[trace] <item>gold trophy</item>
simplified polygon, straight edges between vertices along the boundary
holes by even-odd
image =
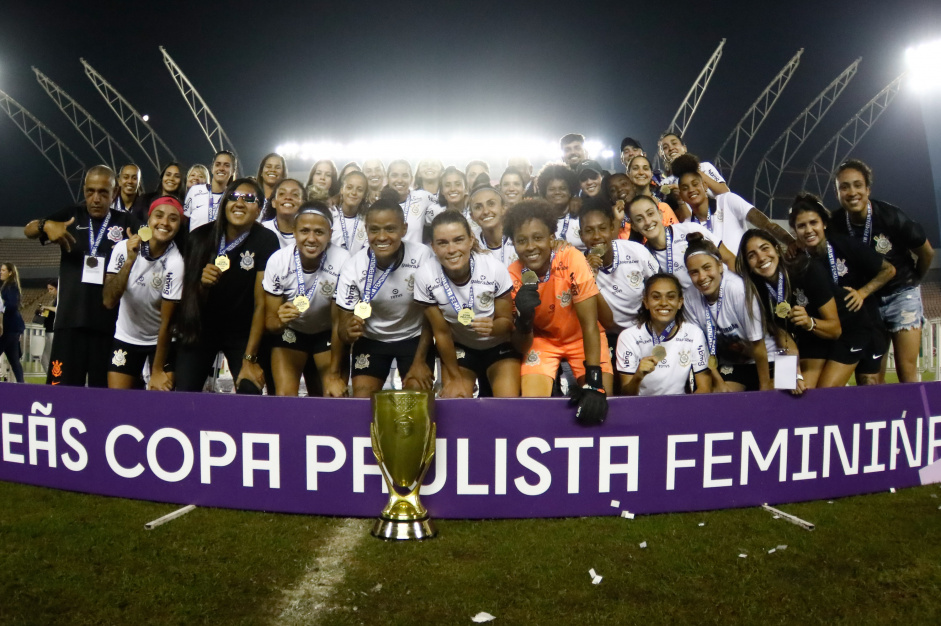
[[[373,419],[371,426],[372,448],[390,493],[389,500],[371,531],[373,536],[386,540],[420,540],[434,537],[438,533],[419,499],[419,491],[435,452],[436,425],[434,421],[433,394],[428,391],[391,390],[378,392],[372,395]],[[408,490],[404,496],[399,489]]]

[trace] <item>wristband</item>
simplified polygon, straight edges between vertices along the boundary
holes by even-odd
[[[809,330],[809,332],[813,332],[816,327],[816,322],[815,318],[810,318],[812,323],[811,327]]]
[[[41,245],[45,245],[49,240],[48,235],[44,231],[44,227],[46,223],[47,219],[40,219],[38,222],[39,237],[38,238]]]
[[[250,362],[248,363],[257,364],[258,362],[258,356],[256,355],[245,353],[243,356],[243,360]]]

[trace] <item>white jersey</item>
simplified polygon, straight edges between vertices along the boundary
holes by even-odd
[[[294,245],[295,239],[293,232],[285,233],[280,231],[277,223],[277,219],[276,217],[269,220],[262,221],[262,225],[273,232],[278,238],[281,250]]]
[[[708,176],[716,182],[719,183],[726,183],[726,181],[716,167],[709,162],[702,161],[700,164],[700,172]],[[661,186],[666,185],[677,186],[678,184],[677,176],[672,175],[661,178]],[[709,198],[714,198],[716,197],[711,189],[707,189],[707,194]]]
[[[434,258],[430,249],[423,244],[403,240],[404,253],[401,262],[387,277],[371,301],[371,314],[365,321],[364,336],[373,340],[389,342],[414,338],[420,335],[424,318],[422,307],[413,298],[415,273],[419,267],[430,262]],[[371,253],[370,248],[364,248],[357,253],[341,268],[336,296],[338,307],[351,312],[357,303],[368,298],[364,292]],[[373,289],[380,279],[383,272],[377,267],[375,271]]]
[[[190,232],[207,223],[215,221],[223,193],[212,193],[210,184],[195,184],[188,190],[184,205],[184,215],[189,218],[189,228]]]
[[[705,338],[701,330],[694,324],[685,323],[680,325],[675,335],[670,339],[659,343],[666,349],[666,356],[641,382],[638,394],[642,396],[679,395],[684,393],[690,372],[699,373],[708,368],[708,351]],[[619,334],[616,353],[617,369],[626,374],[635,374],[641,359],[651,355],[654,346],[653,339],[646,325],[639,325],[634,324]]]
[[[157,259],[147,259],[142,253],[138,255],[129,273],[127,287],[121,298],[114,339],[134,345],[153,345],[157,343],[161,320],[162,300],[178,301],[182,298],[184,266],[183,258],[175,242],[171,242],[167,250]],[[107,270],[108,274],[117,274],[128,260],[127,239],[113,245]]]
[[[689,222],[700,224],[712,232],[732,253],[737,255],[741,239],[745,231],[749,228],[747,218],[749,212],[753,207],[751,203],[735,193],[727,192],[715,197],[715,212],[710,215],[706,222],[700,222],[696,217],[690,217]]]
[[[503,265],[508,268],[518,257],[515,247],[509,237],[502,237],[500,246],[496,248],[491,248],[487,245],[482,232],[478,235],[478,239],[482,248],[487,251],[497,260]]]
[[[404,213],[408,229],[403,239],[410,242],[423,243],[424,228],[430,225],[434,217],[444,209],[437,204],[436,196],[422,189],[410,191],[407,198],[400,205]]]
[[[594,278],[602,296],[612,312],[615,323],[622,330],[633,324],[640,309],[644,291],[645,280],[659,271],[658,263],[651,253],[642,245],[633,241],[619,239],[611,242],[613,253],[612,266],[600,268]]]
[[[723,274],[721,285],[722,302],[720,308],[718,302],[709,304],[701,293],[687,293],[684,302],[684,309],[687,320],[701,329],[704,335],[708,336],[708,320],[712,319],[715,326],[718,361],[720,365],[750,363],[754,363],[754,359],[745,358],[742,354],[743,344],[763,340],[770,355],[778,348],[773,337],[765,333],[762,322],[759,300],[753,298],[749,304],[743,279],[727,269]]]
[[[331,244],[327,249],[319,270],[311,273],[302,270],[305,290],[309,292],[314,287],[313,295],[309,296],[310,306],[295,319],[288,324],[289,328],[307,334],[314,334],[328,331],[332,328],[331,307],[335,294],[340,271],[350,258],[349,252]],[[289,247],[283,248],[271,255],[266,265],[263,281],[263,287],[266,292],[276,296],[284,296],[286,301],[292,301],[299,294],[298,281],[295,268],[295,243]]]
[[[344,215],[340,207],[334,206],[331,210],[333,221],[331,244],[345,249],[353,256],[367,245],[367,241],[364,217],[359,215],[349,218]]]
[[[566,241],[584,253],[588,250],[580,237],[580,224],[578,216],[565,213],[567,214],[558,220],[555,238]]]
[[[491,254],[472,253],[474,266],[470,282],[463,285],[458,285],[452,282],[448,283],[457,302],[458,310],[451,303],[444,285],[444,271],[437,259],[433,258],[416,272],[414,297],[417,302],[426,305],[437,305],[451,328],[455,342],[472,349],[488,349],[509,341],[511,335],[484,337],[457,321],[458,311],[465,307],[472,308],[475,316],[494,316],[494,300],[508,293],[512,287],[511,277],[505,266]],[[469,302],[471,289],[473,289],[473,302]]]
[[[661,250],[655,250],[648,247],[655,258],[662,272],[674,274],[683,288],[684,296],[692,290],[697,293],[688,274],[685,263],[684,255],[688,246],[687,237],[689,233],[696,232],[702,233],[706,239],[712,242],[718,247],[720,242],[713,234],[697,223],[685,222],[665,227],[668,242],[670,240],[669,236],[672,228],[672,246],[668,246],[672,254],[672,269],[667,249]]]

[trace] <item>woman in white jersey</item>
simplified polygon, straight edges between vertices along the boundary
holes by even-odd
[[[661,179],[659,190],[661,196],[673,206],[680,221],[684,221],[689,218],[689,209],[682,200],[678,197],[677,178],[672,171],[672,164],[679,157],[687,153],[687,148],[680,134],[672,131],[667,131],[661,135],[659,143],[660,152],[668,174]],[[714,197],[730,191],[729,187],[717,168],[708,162],[702,162],[699,169],[704,175],[704,182],[708,188],[710,197]]]
[[[447,210],[460,213],[466,217],[468,205],[468,184],[463,172],[453,166],[448,166],[442,173],[439,179],[437,198],[437,204]]]
[[[526,189],[526,180],[521,172],[517,169],[513,167],[508,167],[501,176],[499,188],[505,200],[506,209],[512,207],[523,199]]]
[[[643,304],[636,323],[620,334],[617,347],[617,366],[620,373],[622,392],[629,396],[681,395],[686,392],[691,371],[694,377],[696,393],[710,393],[712,380],[708,371],[706,341],[701,330],[694,324],[685,322],[683,311],[683,289],[674,274],[658,273],[648,279],[645,285]]]
[[[442,397],[472,397],[475,380],[479,384],[481,397],[518,397],[520,392],[520,355],[509,342],[513,324],[512,282],[506,267],[491,254],[482,251],[465,218],[459,213],[447,211],[434,218],[432,225],[432,249],[438,259],[422,266],[415,276],[415,300],[424,306],[424,312],[434,334],[436,348],[442,363]]]
[[[688,237],[689,245],[684,255],[688,274],[699,294],[690,292],[685,299],[685,313],[690,322],[695,323],[705,335],[709,352],[709,367],[713,382],[713,390],[718,392],[773,389],[768,355],[776,352],[777,348],[774,336],[764,330],[759,302],[752,292],[747,291],[743,279],[732,271],[727,271],[714,244],[697,233],[691,233]]]
[[[269,229],[278,237],[281,249],[294,245],[294,218],[299,208],[306,200],[304,187],[300,181],[285,177],[274,185],[269,206],[272,217],[263,221],[262,225]]]
[[[414,185],[415,189],[423,189],[433,195],[437,195],[440,190],[439,180],[444,170],[444,165],[440,160],[431,158],[421,160],[416,168],[416,173],[414,181]]]
[[[263,219],[267,220],[273,217],[273,213],[268,210],[271,202],[274,198],[275,188],[278,183],[289,176],[287,166],[284,157],[276,153],[269,153],[262,159],[255,179],[261,184],[265,198],[265,205],[263,208]]]
[[[188,169],[186,176],[186,185],[185,192],[188,192],[190,188],[197,184],[206,184],[209,179],[209,172],[207,167],[201,164],[195,164]]]
[[[444,209],[437,204],[437,198],[423,189],[411,189],[413,178],[411,167],[408,161],[399,159],[390,162],[387,172],[388,186],[397,196],[408,228],[405,237],[408,241],[419,243],[423,241],[424,229],[429,226],[433,217]]]
[[[537,190],[539,195],[549,202],[558,221],[555,233],[555,238],[569,243],[584,252],[585,248],[579,236],[578,213],[582,201],[577,195],[580,189],[577,174],[566,165],[559,163],[548,163],[540,171],[537,177]]]
[[[662,272],[676,275],[685,292],[693,288],[683,260],[687,244],[686,237],[690,232],[698,232],[717,245],[722,259],[730,267],[735,267],[735,256],[708,231],[698,224],[686,223],[673,224],[664,228],[662,214],[655,198],[642,195],[633,197],[629,205],[628,210],[633,232],[646,238],[646,246],[656,259]]]
[[[351,255],[356,253],[366,245],[366,238],[364,218],[365,208],[369,205],[368,198],[368,180],[365,174],[359,171],[351,171],[341,179],[339,195],[339,205],[331,208],[333,219],[332,243],[347,250]]]
[[[266,295],[266,331],[273,333],[271,365],[277,396],[298,396],[300,377],[304,373],[309,396],[342,397],[346,390],[345,378],[341,374],[341,364],[344,351],[337,334],[337,314],[334,299],[340,268],[351,258],[347,251],[331,244],[332,215],[326,205],[315,201],[302,204],[294,220],[294,244],[273,254],[266,265],[263,284]],[[305,372],[312,361],[319,376],[308,376]]]
[[[468,203],[472,220],[479,229],[478,237],[483,248],[490,252],[505,267],[509,267],[518,257],[511,238],[505,235],[503,227],[504,219],[507,210],[506,199],[499,190],[489,185],[484,184],[474,188],[469,197]]]
[[[150,361],[152,373],[150,383],[151,389],[170,390],[173,386],[172,361],[169,357],[171,345],[171,325],[176,307],[182,296],[184,263],[182,255],[174,240],[182,225],[183,207],[179,200],[171,196],[161,196],[150,204],[147,224],[127,239],[116,244],[112,250],[103,292],[104,305],[109,309],[120,305],[113,346],[113,354],[108,373],[108,388],[134,388],[143,385],[142,373],[145,361]]]
[[[413,298],[415,273],[420,266],[430,262],[432,254],[428,247],[405,239],[409,228],[396,197],[382,197],[367,209],[364,216],[369,247],[360,250],[341,270],[337,290],[336,301],[340,310],[339,337],[346,345],[352,345],[352,380],[354,397],[367,397],[381,389],[395,359],[405,389],[431,389],[433,381],[432,332],[423,315],[422,307]]]
[[[316,162],[312,167],[310,171],[307,183],[307,197],[311,200],[318,200],[323,201],[335,194],[335,186],[338,179],[337,168],[331,160],[325,159]]]

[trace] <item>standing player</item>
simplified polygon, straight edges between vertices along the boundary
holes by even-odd
[[[372,203],[379,199],[381,191],[386,183],[386,170],[381,160],[377,159],[368,159],[364,161],[362,172],[367,176],[368,186],[367,202]]]
[[[580,163],[590,158],[584,146],[585,138],[583,135],[576,133],[570,133],[563,136],[560,140],[560,146],[563,161],[573,172]]]
[[[111,208],[120,212],[135,212],[135,214],[140,214],[142,210],[138,209],[140,202],[138,202],[142,192],[143,186],[140,168],[135,164],[126,164],[120,170],[117,183],[118,187],[118,191],[112,203]]]
[[[900,209],[882,201],[871,199],[872,171],[863,161],[852,159],[840,165],[837,170],[836,187],[841,206],[833,215],[830,227],[834,232],[849,234],[871,247],[896,268],[896,275],[874,296],[879,298],[880,315],[886,332],[890,335],[894,351],[896,371],[900,382],[918,382],[917,361],[920,349],[923,319],[922,297],[919,285],[930,267],[935,252],[927,239],[922,225],[912,220]],[[883,358],[878,382],[883,382],[887,359]]]
[[[290,178],[283,178],[277,182],[271,190],[270,203],[270,209],[275,215],[271,218],[263,221],[262,225],[269,229],[278,237],[281,249],[294,245],[294,218],[299,208],[306,200],[304,187],[301,182]]]
[[[654,173],[646,156],[640,155],[635,157],[629,162],[627,172],[630,182],[633,186],[633,193],[631,198],[642,195],[650,198],[656,202],[663,217],[664,228],[680,222],[670,205],[662,201],[654,192]],[[629,216],[625,215],[627,219],[626,230],[629,238],[631,231]],[[635,234],[632,238],[636,241],[643,242],[644,238],[641,234]],[[626,227],[622,226],[622,237]]]
[[[366,237],[364,219],[365,208],[369,206],[368,195],[368,178],[364,173],[357,171],[351,171],[342,178],[339,192],[340,204],[331,208],[333,220],[332,244],[347,250],[352,256],[366,245]]]
[[[416,243],[422,243],[425,227],[430,225],[431,221],[435,215],[443,210],[436,202],[436,198],[423,189],[412,190],[412,172],[410,164],[404,160],[395,160],[390,163],[388,169],[388,178],[389,186],[396,194],[408,227],[405,236],[407,240]]]
[[[510,208],[523,199],[526,191],[527,184],[526,179],[520,171],[512,167],[508,167],[501,176],[500,181],[499,188],[505,200],[506,208]]]
[[[262,159],[255,179],[261,184],[264,194],[265,201],[262,214],[266,220],[273,216],[268,214],[268,208],[270,203],[274,198],[275,186],[289,175],[285,159],[280,155],[276,153],[269,153]]]
[[[573,170],[559,163],[548,163],[541,169],[537,178],[537,189],[540,196],[548,202],[557,225],[554,231],[555,238],[566,242],[584,251],[583,244],[579,235],[578,214],[582,201],[577,196],[579,189],[578,177]]]
[[[505,215],[508,208],[504,197],[499,190],[489,185],[478,185],[471,193],[469,199],[470,215],[474,222],[480,229],[479,238],[481,245],[495,257],[506,268],[518,258],[511,239],[505,235],[503,227]]]
[[[235,179],[238,170],[236,157],[231,151],[221,150],[214,155],[212,166],[212,178],[209,184],[195,184],[187,192],[184,207],[184,215],[189,218],[189,231],[191,232],[202,225],[216,221],[222,196],[228,185]]]

